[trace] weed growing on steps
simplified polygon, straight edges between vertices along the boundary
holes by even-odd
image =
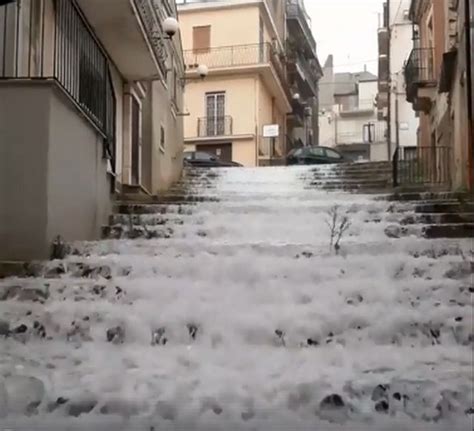
[[[345,234],[351,225],[349,218],[346,214],[341,214],[340,208],[338,205],[334,205],[328,212],[328,219],[325,221],[330,230],[330,242],[329,246],[331,251],[334,249],[335,253],[338,254],[340,249],[340,243],[344,234]]]

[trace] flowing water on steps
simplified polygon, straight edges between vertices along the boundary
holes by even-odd
[[[269,168],[214,171],[192,178],[192,193],[219,199],[188,206],[169,206],[164,215],[135,215],[132,220],[151,225],[146,229],[171,229],[167,239],[110,240],[78,245],[76,255],[48,264],[38,278],[11,279],[0,282],[0,393],[0,425],[14,429],[221,430],[470,430],[472,407],[472,253],[470,241],[426,240],[415,235],[389,240],[384,233],[387,226],[406,215],[407,208],[371,196],[328,192],[309,187],[314,174],[311,168]],[[338,256],[329,249],[328,210],[336,204],[351,222]],[[129,216],[116,216],[114,221],[131,221]],[[318,175],[331,172],[331,168],[319,168]]]

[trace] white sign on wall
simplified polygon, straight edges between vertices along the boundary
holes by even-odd
[[[279,126],[278,124],[274,124],[272,125],[267,125],[263,126],[263,137],[266,138],[274,138],[279,136]]]

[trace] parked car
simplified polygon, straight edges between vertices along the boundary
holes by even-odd
[[[350,162],[341,153],[332,148],[317,146],[310,146],[291,150],[287,156],[287,165],[307,165],[328,164],[332,164]]]
[[[204,152],[198,151],[191,152],[184,152],[184,162],[185,166],[203,167],[207,168],[216,167],[242,167],[242,165],[236,162],[231,161],[231,162],[224,161],[219,159],[216,155]]]

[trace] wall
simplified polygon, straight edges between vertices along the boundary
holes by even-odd
[[[396,136],[397,131],[396,120],[397,98],[398,100],[398,121],[401,126],[399,130],[399,146],[412,146],[417,145],[417,133],[419,125],[419,121],[411,104],[406,100],[405,81],[403,72],[405,63],[411,52],[413,45],[413,35],[412,24],[410,20],[405,18],[404,12],[410,9],[411,0],[397,0],[390,2],[390,72],[392,81],[391,86],[391,146],[393,152],[396,147]]]
[[[0,83],[0,209],[0,260],[32,260],[49,258],[51,241],[59,234],[65,241],[98,239],[101,227],[106,221],[111,209],[110,190],[106,163],[102,157],[102,144],[96,131],[55,84],[42,82],[30,84]]]
[[[255,152],[256,148],[255,137],[254,139],[250,139],[234,141],[232,147],[232,153],[233,161],[240,163],[247,167],[252,167],[256,166],[256,161]]]
[[[180,178],[183,164],[182,155],[184,148],[184,134],[182,117],[177,114],[183,110],[183,100],[181,91],[178,100],[177,110],[171,108],[171,102],[170,95],[167,88],[160,82],[154,82],[151,87],[151,100],[152,120],[151,124],[152,130],[151,134],[152,138],[152,194],[165,190]],[[165,148],[160,148],[161,130],[162,125],[165,130]]]
[[[336,122],[334,113],[329,110],[323,113],[321,112],[319,116],[319,133],[320,145],[323,146],[336,147],[336,135],[335,137],[336,129]]]
[[[246,7],[235,7],[230,13],[228,8],[213,10],[205,9],[188,11],[180,10],[179,16],[182,38],[183,50],[193,49],[193,27],[211,25],[211,47],[230,46],[234,45],[259,44],[259,9],[258,4]]]

